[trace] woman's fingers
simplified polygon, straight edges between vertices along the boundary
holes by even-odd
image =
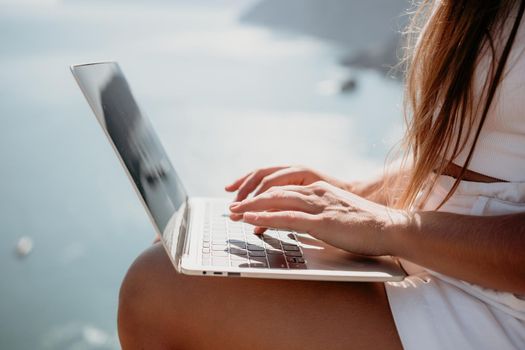
[[[254,234],[258,235],[262,235],[267,229],[268,228],[257,226],[254,229]]]
[[[307,186],[297,185],[285,185],[281,186],[277,186],[269,188],[265,193],[284,192],[282,191],[289,192],[296,192],[305,195],[309,195],[313,193],[313,190]]]
[[[230,213],[230,219],[233,221],[238,221],[242,220],[243,216],[243,215],[241,212],[240,214],[234,213]],[[268,228],[263,227],[255,226],[253,232],[255,234],[260,235],[264,233],[267,229]]]
[[[241,214],[243,213],[230,213],[230,216],[229,216],[232,221],[238,221],[242,220],[243,215]]]
[[[308,197],[300,193],[291,191],[274,191],[265,193],[253,198],[247,199],[241,202],[233,203],[230,207],[231,212],[236,214],[245,212],[276,211],[290,210],[299,211],[310,213],[318,213],[322,210],[321,206],[317,204]]]
[[[253,230],[253,233],[259,235],[263,234],[267,229],[268,228],[263,227],[255,226]],[[230,215],[230,219],[234,221],[238,221],[242,220],[243,216],[243,214],[237,214],[231,213]]]
[[[261,227],[280,229],[289,230],[298,232],[311,233],[312,229],[319,228],[320,220],[318,216],[307,213],[295,211],[281,211],[277,212],[245,212],[243,216],[243,221],[250,224]]]
[[[293,168],[284,168],[286,169],[281,169],[275,172],[264,177],[260,183],[259,189],[254,193],[254,197],[266,191],[270,188],[276,186],[289,185],[287,184],[293,183],[297,180],[300,180],[301,174],[296,172],[298,171]]]
[[[286,167],[272,167],[270,168],[261,169],[251,173],[250,175],[246,177],[240,186],[239,186],[237,195],[235,201],[240,201],[245,199],[249,194],[255,190],[263,178],[268,175]]]
[[[246,178],[252,174],[252,172],[249,173],[236,180],[231,184],[226,186],[225,189],[226,191],[231,192],[236,191],[245,180]]]

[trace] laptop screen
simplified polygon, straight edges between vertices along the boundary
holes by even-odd
[[[181,208],[187,197],[186,193],[153,128],[146,116],[141,111],[134,98],[127,82],[117,63],[111,62],[73,66],[72,71],[100,123],[111,140],[145,204],[160,233],[163,233],[170,219]]]

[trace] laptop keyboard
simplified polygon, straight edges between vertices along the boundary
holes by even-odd
[[[202,264],[207,266],[222,267],[241,267],[264,268],[295,269],[307,269],[301,248],[298,243],[295,233],[286,231],[268,230],[262,235],[257,235],[253,233],[254,226],[240,222],[235,222],[229,219],[229,209],[222,204],[214,203],[206,203],[205,216],[203,229],[202,252]]]

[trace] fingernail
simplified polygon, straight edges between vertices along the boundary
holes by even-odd
[[[230,209],[238,207],[240,204],[240,202],[235,202],[231,203],[229,207],[230,207]]]

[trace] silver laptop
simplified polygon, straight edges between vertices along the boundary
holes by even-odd
[[[197,198],[188,196],[148,119],[140,109],[118,64],[114,62],[105,62],[75,65],[70,68],[99,122],[114,148],[150,218],[156,231],[160,236],[163,245],[177,271],[191,275],[229,276],[266,278],[345,281],[401,281],[406,275],[392,257],[366,257],[354,255],[328,245],[305,234],[278,230],[269,230],[262,235],[254,235],[252,225],[230,221],[228,208],[229,200],[225,198]]]

